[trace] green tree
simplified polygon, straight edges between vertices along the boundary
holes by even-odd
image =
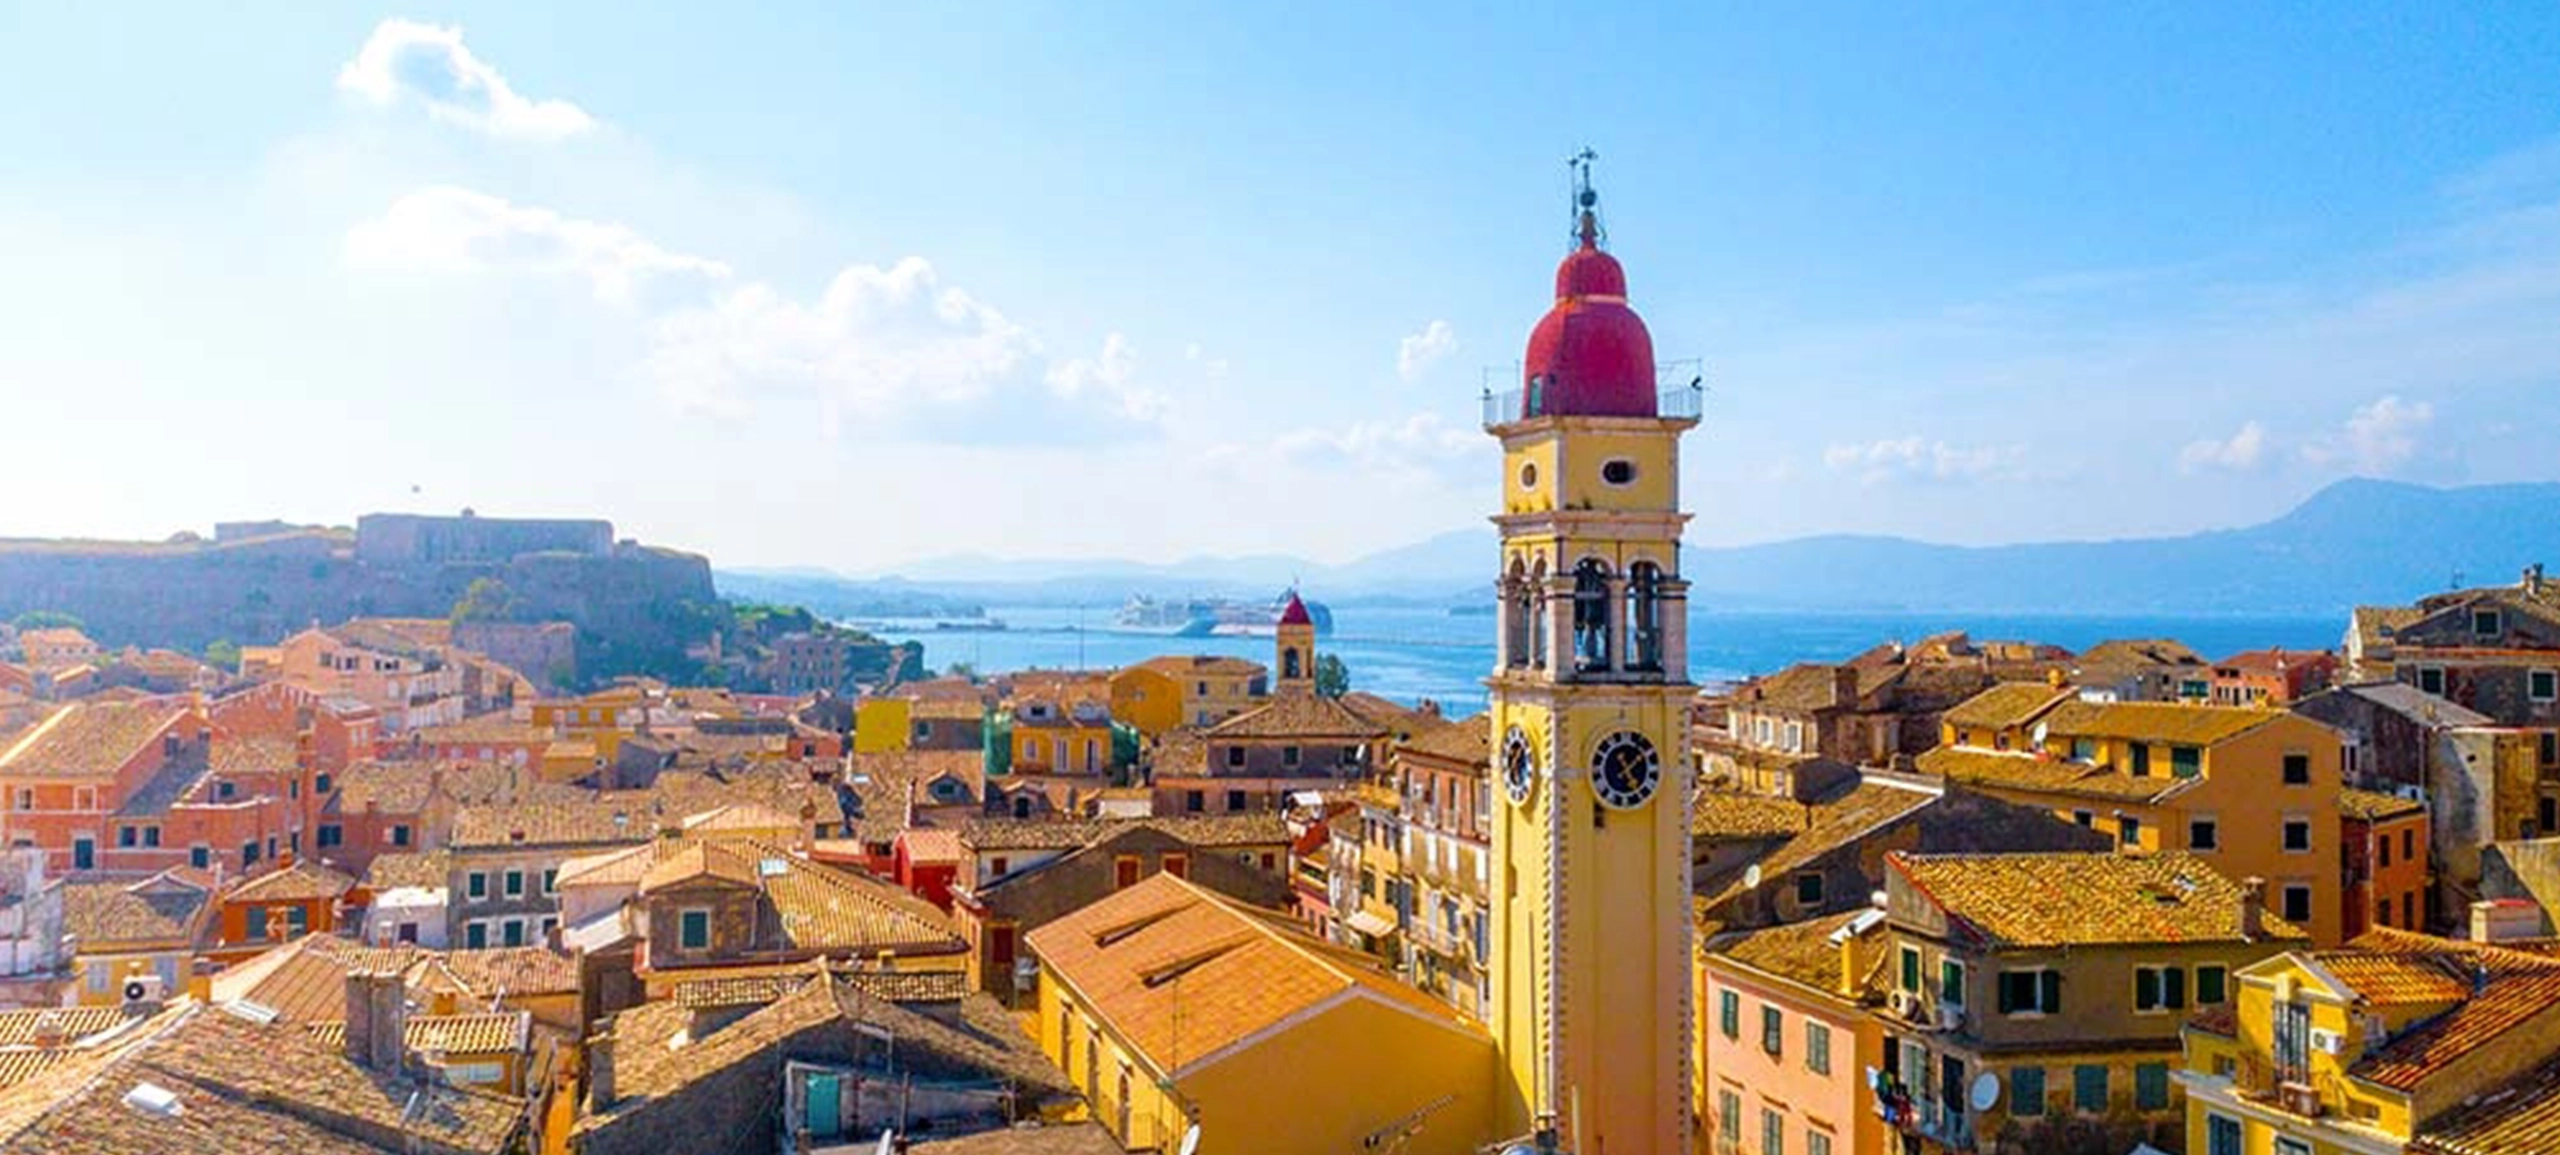
[[[50,628],[86,629],[82,619],[64,612],[48,610],[37,610],[20,614],[10,623],[19,631]]]
[[[978,670],[973,663],[966,661],[955,661],[946,668],[945,676],[963,679],[974,683],[978,677]]]
[[[520,600],[499,578],[483,577],[473,580],[451,610],[450,619],[455,624],[472,621],[498,622],[514,620],[521,610]]]
[[[222,638],[209,642],[204,651],[204,659],[207,664],[226,672],[238,672],[241,660],[241,650],[237,644],[226,638]]]
[[[1329,698],[1341,698],[1350,688],[1350,676],[1346,666],[1336,655],[1328,653],[1317,656],[1312,675],[1317,694]]]

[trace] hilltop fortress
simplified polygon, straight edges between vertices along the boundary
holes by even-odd
[[[218,638],[249,644],[272,641],[309,624],[365,616],[444,617],[476,578],[498,578],[515,597],[517,615],[528,620],[567,620],[588,633],[644,638],[682,620],[681,605],[716,601],[708,560],[700,555],[616,539],[608,520],[487,518],[466,511],[456,517],[385,513],[362,516],[354,531],[270,521],[220,523],[212,540],[185,533],[158,543],[75,540],[0,539],[0,620],[35,609],[76,614],[99,641],[201,647]]]

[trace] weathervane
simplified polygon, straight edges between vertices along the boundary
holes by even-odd
[[[1598,159],[1597,151],[1587,146],[1568,158],[1567,163],[1573,178],[1573,207],[1576,223],[1576,239],[1584,243],[1595,245],[1606,238],[1598,227],[1596,213],[1597,194],[1591,183],[1591,164]]]

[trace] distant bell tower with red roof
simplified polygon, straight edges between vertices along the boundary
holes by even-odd
[[[1315,691],[1315,629],[1311,614],[1293,587],[1277,621],[1275,635],[1274,693],[1284,695],[1312,695]]]

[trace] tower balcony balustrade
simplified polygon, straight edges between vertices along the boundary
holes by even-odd
[[[1481,401],[1481,424],[1486,431],[1493,432],[1520,421],[1546,415],[1542,397],[1531,396],[1531,390],[1517,387],[1497,388],[1495,383],[1521,380],[1521,368],[1516,363],[1508,368],[1489,368],[1484,371],[1485,384]],[[1663,419],[1696,421],[1702,417],[1704,391],[1701,359],[1683,359],[1661,363],[1656,367],[1657,417]]]

